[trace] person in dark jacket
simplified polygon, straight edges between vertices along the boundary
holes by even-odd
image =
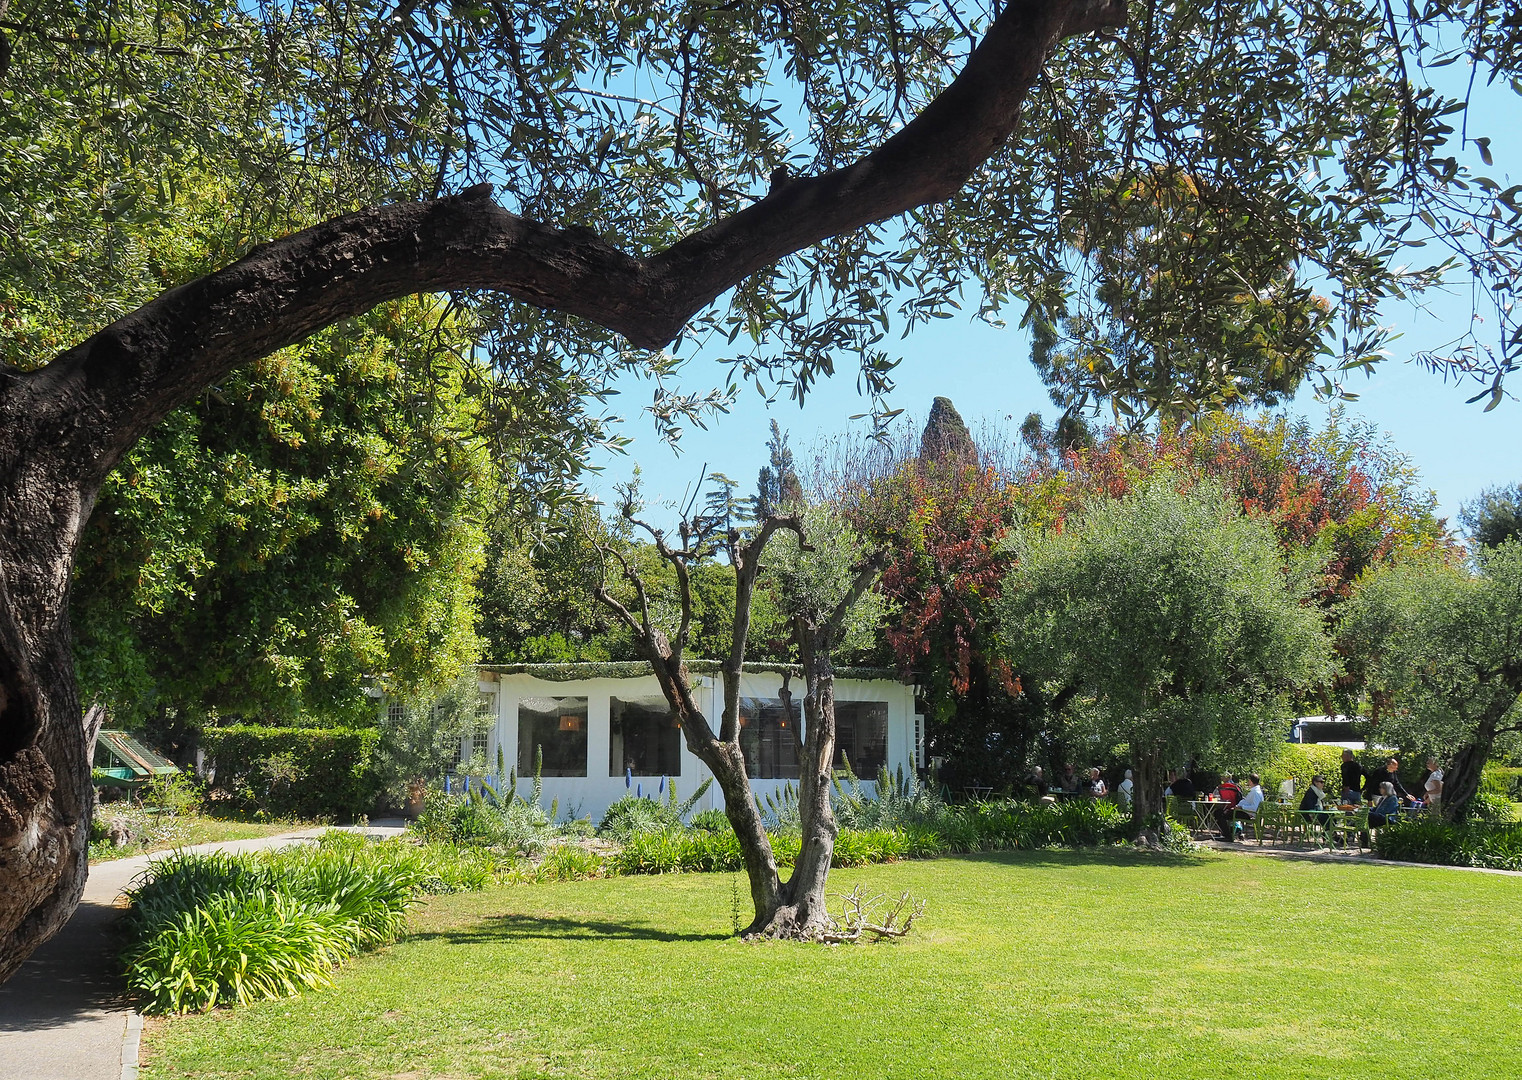
[[[1349,791],[1357,793],[1364,789],[1365,777],[1362,769],[1354,759],[1354,752],[1350,749],[1344,749],[1342,753],[1342,759],[1340,767],[1341,781],[1341,790],[1345,793]]]
[[[1311,782],[1299,806],[1299,810],[1306,816],[1307,820],[1316,820],[1311,813],[1327,809],[1326,802],[1325,787],[1326,781],[1324,776],[1317,774],[1312,777]]]
[[[1396,794],[1393,787],[1387,780],[1381,783],[1381,799],[1371,812],[1369,818],[1369,823],[1372,828],[1381,828],[1398,816],[1401,808],[1400,800]]]
[[[1387,762],[1384,771],[1375,770],[1373,778],[1374,782],[1376,800],[1383,793],[1379,785],[1386,783],[1391,783],[1395,794],[1405,803],[1413,803],[1417,801],[1417,797],[1411,794],[1403,785],[1398,775],[1399,761],[1392,757]]]
[[[1180,775],[1176,770],[1168,770],[1168,789],[1166,793],[1182,800],[1188,801],[1196,798],[1196,789],[1187,774]]]

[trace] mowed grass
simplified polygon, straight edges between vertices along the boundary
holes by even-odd
[[[511,887],[436,899],[415,916],[413,937],[350,964],[332,991],[167,1023],[152,1035],[149,1077],[428,1079],[432,1078],[1095,1077],[1255,1078],[1522,1077],[1522,880],[1454,871],[1292,862],[1228,855],[1170,858],[1117,852],[1019,853],[894,864],[832,874],[832,886],[924,896],[927,916],[908,940],[871,948],[742,943],[730,937],[732,875],[686,875]]]

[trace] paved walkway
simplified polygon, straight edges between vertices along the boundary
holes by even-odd
[[[10,980],[0,986],[0,1074],[7,1080],[133,1080],[137,1073],[137,1036],[142,1021],[124,997],[121,975],[115,959],[121,944],[114,932],[119,894],[147,867],[154,854],[100,863],[91,867],[81,903],[65,928],[37,951]],[[287,845],[318,836],[322,827],[261,838],[195,846],[190,851],[248,851]],[[398,824],[376,823],[366,830],[373,835],[396,835],[402,831]]]

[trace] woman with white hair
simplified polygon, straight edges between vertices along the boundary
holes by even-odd
[[[1395,791],[1393,783],[1389,782],[1381,782],[1379,789],[1381,797],[1379,801],[1370,813],[1369,820],[1370,827],[1379,828],[1396,818],[1400,812],[1401,802]]]
[[[1126,769],[1124,773],[1124,778],[1116,789],[1116,794],[1119,805],[1127,808],[1131,805],[1133,788],[1134,787],[1132,770]]]

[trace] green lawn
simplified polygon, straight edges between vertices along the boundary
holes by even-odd
[[[455,1078],[917,1077],[1360,1078],[1522,1077],[1521,884],[1517,878],[1452,871],[1320,864],[1213,854],[1178,860],[1119,852],[1036,852],[911,862],[835,873],[831,883],[926,896],[926,919],[906,941],[873,947],[828,948],[771,943],[750,946],[729,938],[732,875],[684,875],[503,888],[435,900],[414,918],[416,934],[389,949],[352,962],[332,991],[167,1023],[152,1034],[148,1077]]]

